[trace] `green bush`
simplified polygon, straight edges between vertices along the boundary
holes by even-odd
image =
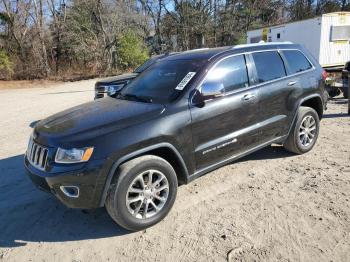
[[[6,53],[2,50],[0,50],[0,78],[10,78],[13,73],[13,64],[10,60],[10,59]]]
[[[144,62],[148,59],[148,53],[147,49],[144,45],[142,39],[132,32],[127,32],[120,37],[117,46],[117,59],[119,67],[123,69],[135,68],[136,67]]]

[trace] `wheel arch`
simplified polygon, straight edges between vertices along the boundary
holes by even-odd
[[[321,119],[323,115],[323,108],[324,110],[322,99],[320,95],[318,94],[312,94],[314,95],[307,96],[301,99],[300,100],[296,108],[295,113],[293,117],[287,134],[286,137],[288,137],[290,133],[291,132],[297,118],[298,112],[300,107],[304,106],[312,108],[316,111],[319,117],[319,119]]]
[[[323,108],[323,103],[320,95],[313,95],[304,98],[300,101],[299,106],[298,108],[302,106],[313,108],[317,113],[319,117],[319,119],[322,119],[324,107]]]
[[[185,163],[181,155],[177,149],[173,145],[169,143],[161,143],[159,144],[153,145],[133,152],[129,154],[123,156],[115,161],[107,175],[106,181],[103,189],[101,197],[99,206],[103,207],[107,194],[108,190],[116,171],[120,165],[128,161],[144,155],[154,155],[162,158],[169,162],[174,169],[176,173],[178,180],[180,184],[184,184],[188,182],[188,178],[189,176],[187,168]]]

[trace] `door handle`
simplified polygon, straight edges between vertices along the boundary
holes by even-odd
[[[293,86],[298,82],[296,81],[292,81],[288,83],[288,86]]]
[[[255,99],[255,95],[253,94],[248,94],[244,95],[242,99],[245,101],[247,101]]]

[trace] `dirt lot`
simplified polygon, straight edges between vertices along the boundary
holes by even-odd
[[[166,219],[157,225],[143,232],[129,233],[114,224],[103,209],[86,211],[68,209],[51,196],[37,190],[24,175],[22,163],[24,153],[33,122],[66,108],[92,99],[94,80],[65,84],[57,84],[50,88],[35,88],[0,90],[0,251],[0,261],[117,261],[121,260],[144,261],[321,261],[350,261],[350,119],[347,115],[346,101],[340,98],[330,102],[329,108],[322,122],[320,137],[314,150],[304,156],[295,156],[286,152],[280,146],[272,146],[220,169],[179,188],[178,197],[174,207]]]

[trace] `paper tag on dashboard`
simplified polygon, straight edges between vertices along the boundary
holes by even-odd
[[[183,90],[184,88],[188,83],[194,76],[197,73],[195,72],[189,72],[182,80],[177,86],[175,89],[178,90]]]

